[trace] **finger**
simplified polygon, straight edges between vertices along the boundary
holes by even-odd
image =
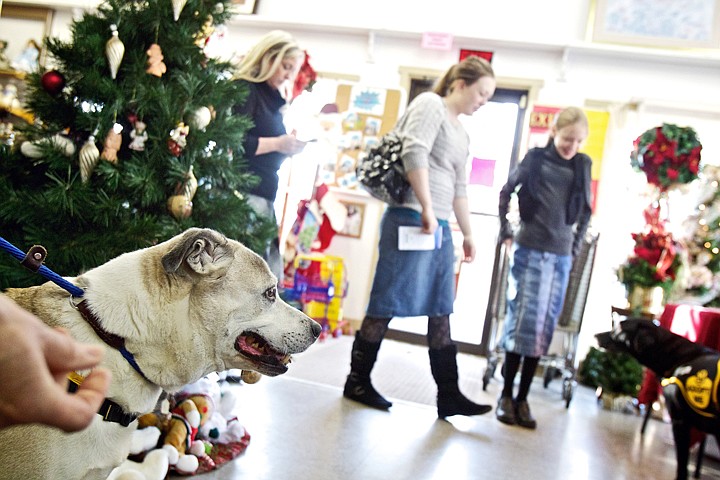
[[[93,370],[83,382],[77,392],[70,394],[61,390],[56,392],[47,400],[49,417],[44,420],[49,424],[56,426],[67,432],[79,431],[87,427],[93,420],[104,400],[111,378],[110,372],[102,367]]]
[[[92,345],[80,343],[68,335],[64,335],[54,331],[50,331],[44,338],[43,351],[47,360],[48,366],[52,372],[66,372],[71,370],[92,368],[98,364],[104,357],[104,347],[100,345]]]

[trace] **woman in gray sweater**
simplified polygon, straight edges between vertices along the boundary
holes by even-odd
[[[460,114],[471,115],[492,97],[496,86],[493,70],[488,62],[477,57],[469,57],[449,69],[432,92],[422,93],[413,100],[396,128],[402,141],[401,157],[412,189],[402,206],[389,207],[383,216],[379,244],[379,255],[369,303],[362,325],[356,336],[351,355],[351,371],[344,387],[344,396],[375,408],[388,409],[393,405],[374,389],[370,381],[370,374],[390,321],[395,316],[405,317],[428,316],[427,336],[431,370],[438,387],[437,404],[439,418],[455,415],[474,415],[487,413],[492,407],[473,403],[459,392],[456,356],[457,348],[451,339],[449,317],[453,310],[454,292],[454,253],[449,219],[454,215],[463,235],[463,261],[472,261],[475,255],[475,246],[472,239],[466,190],[469,138],[459,119]],[[398,250],[398,231],[400,226],[417,226],[426,234],[438,233],[442,240],[437,249],[417,251]]]

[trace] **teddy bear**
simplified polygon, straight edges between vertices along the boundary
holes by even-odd
[[[163,61],[164,58],[160,45],[153,43],[146,52],[147,57],[148,56],[146,73],[159,77],[161,77],[167,70],[167,68]]]

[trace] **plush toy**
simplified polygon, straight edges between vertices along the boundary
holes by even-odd
[[[112,470],[107,480],[162,480],[166,478],[168,470],[168,459],[166,450],[157,449],[148,453],[142,462],[137,462],[127,459],[119,466]]]
[[[162,449],[167,452],[169,465],[176,471],[183,474],[192,474],[198,469],[199,463],[198,457],[206,455],[206,446],[204,442],[196,440],[197,433],[202,425],[211,417],[214,410],[214,402],[210,396],[206,394],[188,396],[174,406],[169,414],[153,412],[139,417],[138,422],[138,429],[144,429],[148,427],[157,427],[163,434],[163,444]]]

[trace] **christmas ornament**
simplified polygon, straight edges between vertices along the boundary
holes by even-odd
[[[204,131],[210,122],[212,117],[211,110],[206,106],[201,107],[191,114],[191,118],[190,122],[194,128]]]
[[[176,187],[175,194],[168,199],[168,209],[175,218],[179,220],[188,218],[192,213],[192,200],[197,190],[198,183],[193,171],[193,167],[191,166],[187,174],[184,182]]]
[[[208,15],[206,20],[202,26],[200,31],[193,35],[195,39],[194,43],[200,48],[203,49],[206,45],[209,38],[215,30],[213,23],[213,17],[210,15]]]
[[[112,80],[116,79],[116,76],[124,55],[125,47],[123,43],[119,38],[116,25],[111,25],[112,34],[111,38],[107,41],[105,49],[107,59],[109,63]]]
[[[163,61],[164,58],[160,45],[153,43],[146,52],[147,56],[148,56],[146,73],[159,77],[166,73],[167,68]]]
[[[167,142],[168,148],[172,155],[179,157],[179,156],[186,145],[186,138],[189,133],[189,128],[184,122],[180,122],[175,129],[171,130],[170,137]]]
[[[42,75],[41,80],[41,84],[43,88],[47,92],[52,95],[56,95],[60,93],[63,89],[65,87],[66,81],[63,75],[59,71],[55,70],[51,70]]]
[[[138,151],[144,151],[144,145],[148,138],[148,135],[146,131],[146,124],[138,119],[133,122],[133,129],[130,133],[131,142],[128,147],[133,150]]]
[[[189,218],[192,212],[192,201],[183,195],[172,195],[168,200],[168,208],[173,217],[179,220],[185,219]]]
[[[172,0],[173,6],[174,21],[178,21],[180,15],[184,7],[187,2],[187,0]]]
[[[117,153],[121,146],[122,142],[121,132],[123,128],[121,124],[115,123],[111,129],[109,130],[104,142],[104,147],[101,156],[103,159],[111,163],[116,164],[118,160]]]
[[[79,162],[82,182],[84,183],[88,181],[100,157],[100,153],[95,143],[95,137],[91,135],[81,149],[79,153]]]
[[[72,156],[75,152],[75,144],[69,139],[60,134],[57,134],[49,138],[45,138],[34,141],[27,141],[21,144],[21,153],[29,158],[38,159],[43,157],[45,149],[49,146],[59,151],[66,156]]]
[[[17,92],[18,91],[17,86],[9,82],[3,89],[3,93],[0,97],[0,108],[3,108],[7,110],[20,109],[21,107]]]

